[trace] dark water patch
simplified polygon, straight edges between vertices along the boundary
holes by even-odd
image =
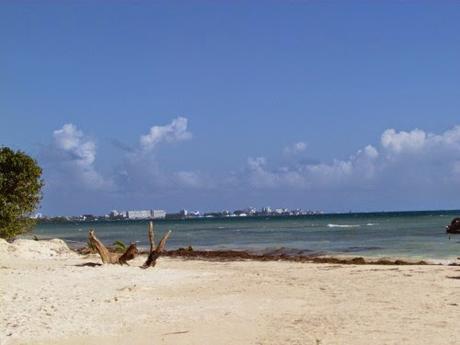
[[[307,249],[301,249],[291,248],[281,247],[279,248],[269,248],[261,250],[247,250],[250,254],[259,255],[267,255],[271,256],[282,255],[291,256],[312,255],[318,255],[325,254],[322,252],[317,252],[313,250]]]
[[[335,249],[335,251],[340,252],[349,253],[354,252],[373,251],[377,250],[381,250],[385,249],[383,247],[373,246],[351,246],[353,247],[339,248]]]

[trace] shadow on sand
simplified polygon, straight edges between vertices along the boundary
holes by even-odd
[[[74,266],[79,267],[93,267],[102,266],[102,264],[101,263],[87,262],[88,263],[77,264]]]

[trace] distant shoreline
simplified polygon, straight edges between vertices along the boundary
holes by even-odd
[[[82,223],[86,224],[103,223],[115,223],[119,222],[132,223],[143,223],[151,221],[161,223],[179,221],[201,221],[224,220],[235,220],[235,221],[243,219],[247,220],[256,219],[282,219],[325,218],[333,216],[337,216],[346,218],[351,217],[351,218],[359,216],[383,216],[388,217],[395,216],[416,215],[420,216],[427,215],[439,215],[443,214],[450,215],[460,215],[460,209],[453,209],[449,210],[430,210],[408,211],[372,211],[366,212],[362,211],[358,212],[332,212],[311,214],[295,215],[248,215],[243,217],[239,216],[210,216],[212,217],[201,216],[173,217],[161,219],[145,218],[147,219],[109,219],[109,218],[86,220],[79,220],[65,219],[65,216],[61,216],[48,218],[37,218],[37,224],[62,223],[69,223],[78,224]],[[104,216],[96,216],[100,218]]]

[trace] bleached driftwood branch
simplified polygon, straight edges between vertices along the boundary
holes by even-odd
[[[130,245],[122,255],[110,252],[101,241],[97,238],[93,229],[89,230],[89,242],[96,250],[100,256],[103,263],[106,264],[121,264],[119,265],[127,264],[127,261],[134,259],[139,254],[135,243],[131,243]],[[168,231],[159,242],[158,246],[155,245],[154,237],[153,222],[150,222],[148,226],[148,236],[150,247],[149,255],[142,268],[154,267],[158,258],[159,258],[164,250],[167,240],[171,234],[171,230]]]
[[[150,252],[148,257],[142,268],[154,267],[158,258],[164,250],[166,243],[166,242],[169,237],[171,233],[171,230],[168,231],[159,242],[158,246],[155,246],[154,238],[153,223],[154,222],[150,222],[148,228],[148,235],[150,246]]]
[[[149,222],[148,231],[148,235],[150,247],[150,252],[152,252],[155,248],[154,235],[153,226],[153,222]]]
[[[138,251],[135,243],[131,243],[123,254],[121,255],[117,253],[111,253],[100,240],[96,237],[95,232],[92,228],[89,232],[89,241],[96,249],[101,258],[102,262],[105,264],[121,264],[119,265],[127,264],[127,261],[134,259],[137,255]]]

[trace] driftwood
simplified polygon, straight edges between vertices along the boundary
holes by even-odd
[[[96,236],[94,230],[91,229],[89,232],[89,240],[90,244],[96,248],[96,250],[100,256],[103,264],[121,264],[119,265],[127,264],[127,261],[131,260],[137,256],[138,252],[137,248],[134,242],[130,245],[122,255],[118,253],[113,253],[108,250],[105,246]]]
[[[134,259],[138,254],[138,250],[135,243],[131,244],[121,256],[119,253],[110,252],[100,240],[96,236],[94,230],[89,230],[89,242],[96,250],[100,256],[103,264],[121,264],[119,265],[127,264],[127,261]],[[167,240],[171,233],[170,229],[162,238],[156,247],[154,239],[153,223],[150,221],[148,228],[148,237],[150,245],[150,249],[148,257],[142,268],[154,267],[158,258],[163,253]]]
[[[166,242],[169,237],[171,233],[171,230],[168,231],[159,242],[158,246],[155,246],[154,237],[153,224],[154,223],[150,222],[148,228],[148,235],[150,246],[150,251],[147,259],[142,268],[154,267],[158,258],[162,253],[164,250],[166,243]]]
[[[119,258],[118,260],[119,264],[124,265],[122,264],[127,264],[127,261],[134,259],[138,254],[138,250],[135,243],[131,243],[126,250]]]
[[[149,222],[148,231],[148,237],[150,246],[150,250],[149,253],[153,252],[155,248],[154,237],[153,226],[153,222]]]

